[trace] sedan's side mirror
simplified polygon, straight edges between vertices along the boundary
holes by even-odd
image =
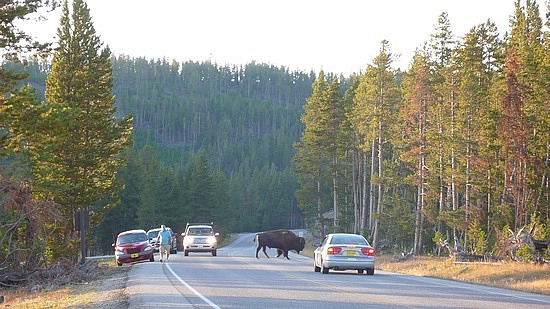
[[[314,247],[320,247],[321,245],[321,243],[320,242],[316,242],[312,244]]]
[[[219,236],[220,235],[217,231],[214,235],[215,236]]]
[[[186,234],[185,233],[181,233],[181,236],[185,236]]]

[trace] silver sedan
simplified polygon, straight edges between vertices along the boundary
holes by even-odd
[[[375,260],[375,249],[369,245],[368,241],[362,235],[343,233],[334,233],[326,236],[321,243],[313,243],[316,248],[314,252],[314,271],[326,274],[331,270],[343,271],[348,270],[355,270],[359,273],[366,271],[367,275],[374,275]]]

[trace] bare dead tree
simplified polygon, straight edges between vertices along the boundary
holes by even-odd
[[[27,280],[29,276],[42,267],[48,267],[48,259],[46,254],[47,240],[51,238],[52,234],[57,232],[55,228],[56,222],[63,219],[58,209],[58,205],[50,201],[39,201],[34,198],[31,191],[31,185],[29,181],[14,181],[6,180],[0,175],[0,221],[0,245],[3,249],[0,253],[0,286],[17,285]]]
[[[534,224],[527,233],[525,225],[516,232],[510,229],[508,231],[510,235],[503,241],[499,242],[503,248],[501,250],[514,261],[521,262],[525,262],[526,258],[518,253],[522,247],[527,247],[531,250],[532,258],[531,262],[536,263],[549,263],[549,261],[544,258],[544,253],[550,245],[550,240],[538,240],[534,239],[536,224]],[[502,238],[502,233],[499,234]]]

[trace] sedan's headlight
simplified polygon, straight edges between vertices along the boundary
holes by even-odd
[[[144,251],[149,251],[153,250],[151,245],[148,245],[146,246]]]
[[[115,256],[123,255],[125,253],[119,250],[115,250]]]
[[[210,244],[215,244],[216,242],[216,238],[213,236],[209,236],[207,239],[207,243]]]

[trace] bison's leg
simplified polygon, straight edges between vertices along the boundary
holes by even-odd
[[[258,253],[260,249],[261,248],[259,244],[258,245],[256,249],[256,253],[255,256],[258,260],[259,256],[258,258]]]
[[[284,250],[284,255],[289,261],[288,251],[289,250]]]
[[[266,251],[266,246],[263,246],[262,249],[263,252],[266,257],[269,258],[269,257]]]
[[[284,253],[283,250],[277,248],[277,256],[275,257],[279,257]]]

